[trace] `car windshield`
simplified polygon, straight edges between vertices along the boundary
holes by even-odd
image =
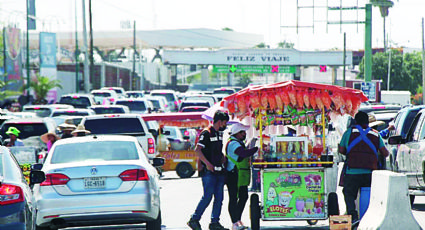
[[[57,111],[52,114],[52,117],[62,116],[66,115],[64,116],[86,116],[90,114],[88,112],[76,111]]]
[[[65,144],[57,146],[54,150],[52,156],[50,163],[53,164],[58,164],[75,162],[96,161],[103,161],[126,160],[138,160],[139,158],[137,149],[134,142],[126,141],[95,141],[97,142],[74,143]]]
[[[95,92],[97,93],[92,93],[93,96],[102,97],[109,97],[112,95],[108,92]]]
[[[229,95],[235,93],[235,90],[231,89],[217,89],[213,91],[213,94],[225,94]]]
[[[5,154],[1,153],[0,154],[0,177],[3,177],[3,155]]]
[[[200,107],[186,107],[181,110],[183,112],[199,112],[207,110],[207,107],[203,107],[204,106]]]
[[[151,101],[153,105],[154,108],[161,109],[160,103],[159,100],[153,99],[149,99],[149,101]]]
[[[26,112],[33,112],[39,117],[49,117],[51,113],[51,109],[49,108],[44,108],[34,107],[32,108],[24,108],[23,111]]]
[[[68,97],[63,97],[61,98],[59,103],[61,104],[65,104],[72,105],[76,108],[86,108],[90,106],[91,106],[90,101],[88,98],[84,97],[74,97],[66,96]]]
[[[145,132],[141,123],[138,118],[105,118],[103,119],[90,119],[86,120],[84,124],[86,129],[90,131],[93,134],[111,134],[134,133],[143,133]]]
[[[17,128],[20,132],[20,133],[18,137],[19,139],[23,139],[34,136],[40,136],[48,132],[46,125],[43,123],[24,123],[20,124],[12,123],[7,123],[2,126],[1,133],[2,136],[8,138],[8,135],[4,133],[12,126]]]
[[[197,101],[199,102],[193,101],[183,101],[181,107],[184,108],[182,107],[195,106],[201,106],[210,107],[210,106],[209,102],[203,101]]]
[[[121,113],[125,113],[125,112],[122,108],[112,107],[107,108],[105,107],[101,107],[97,108],[92,108],[95,112],[97,114],[108,114]]]
[[[146,111],[146,106],[144,101],[117,101],[116,104],[119,105],[124,105],[129,107],[130,111]]]
[[[165,97],[168,102],[174,102],[175,99],[173,94],[169,93],[153,93],[150,95],[155,96],[161,96]]]
[[[129,92],[126,93],[127,97],[132,98],[141,98],[144,96],[140,93],[127,93]]]

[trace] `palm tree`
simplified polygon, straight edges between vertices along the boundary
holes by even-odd
[[[36,99],[33,104],[46,104],[47,102],[46,97],[48,92],[52,89],[56,87],[62,89],[62,85],[61,85],[59,80],[50,80],[48,77],[37,74],[37,81],[32,81],[30,82],[30,86],[33,90],[35,93]]]
[[[10,80],[6,81],[0,80],[0,101],[2,101],[11,96],[15,96],[21,94],[21,92],[9,90],[7,89],[9,85],[16,82],[16,80]],[[6,75],[5,73],[2,77],[2,80],[5,75],[6,77]]]

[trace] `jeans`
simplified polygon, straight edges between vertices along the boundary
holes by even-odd
[[[244,186],[238,187],[238,175],[237,170],[229,172],[228,171],[227,181],[227,185],[229,197],[229,201],[228,210],[233,224],[240,220],[247,201],[248,199],[248,186]]]
[[[202,176],[203,192],[203,196],[198,204],[194,214],[192,216],[191,220],[200,220],[205,210],[211,202],[213,195],[214,197],[213,207],[211,217],[211,223],[215,223],[219,222],[221,211],[223,198],[225,179],[225,174],[215,174],[210,171],[206,170],[206,173]]]
[[[371,187],[371,184],[372,174],[346,174],[344,180],[344,186],[343,190],[344,198],[346,205],[347,214],[352,216],[353,221],[358,219],[358,215],[355,204],[355,200],[357,199],[357,195],[361,187]]]

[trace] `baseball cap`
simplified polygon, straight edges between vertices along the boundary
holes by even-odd
[[[239,132],[248,130],[250,127],[246,125],[244,125],[240,123],[237,123],[233,124],[231,128],[230,135],[233,135],[239,133]]]

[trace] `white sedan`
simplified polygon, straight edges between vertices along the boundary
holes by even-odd
[[[58,228],[72,226],[139,223],[147,222],[146,228],[152,230],[161,230],[161,222],[159,176],[154,166],[164,165],[164,159],[154,157],[152,165],[135,137],[116,135],[92,135],[90,136],[70,138],[56,141],[49,153],[41,169],[46,175],[46,180],[40,184],[34,185],[34,194],[38,207],[36,224],[38,229],[47,229],[51,226]]]

